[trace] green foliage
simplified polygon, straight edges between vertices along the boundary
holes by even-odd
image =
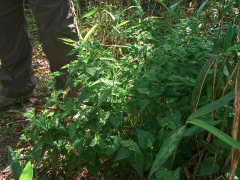
[[[157,0],[167,11],[166,19],[161,20],[157,17],[147,17],[140,1],[135,0],[134,5],[122,10],[118,9],[114,14],[108,6],[95,7],[87,13],[81,17],[87,21],[82,32],[84,39],[77,42],[67,39],[62,40],[75,48],[68,55],[78,53],[78,59],[63,67],[69,71],[66,87],[75,88],[80,82],[83,86],[77,98],[72,99],[66,96],[62,101],[58,99],[59,94],[67,92],[61,90],[52,92],[44,110],[37,115],[34,108],[24,114],[30,123],[25,127],[27,141],[32,140],[35,144],[33,148],[28,149],[27,155],[34,159],[35,167],[45,164],[39,171],[52,168],[54,170],[63,165],[65,173],[69,173],[79,167],[81,162],[85,163],[86,167],[93,177],[98,177],[100,172],[105,179],[126,179],[131,171],[136,174],[138,179],[151,178],[176,180],[180,178],[180,167],[203,148],[208,152],[201,164],[199,174],[193,167],[189,171],[205,178],[213,175],[226,173],[226,169],[222,168],[223,164],[229,153],[230,145],[240,150],[239,143],[231,138],[226,134],[231,126],[234,113],[233,103],[234,93],[232,85],[226,86],[236,64],[236,50],[240,48],[235,42],[238,26],[230,25],[208,31],[208,22],[201,19],[201,15],[206,7],[208,0],[203,3],[197,12],[197,18],[189,17],[175,21],[173,12],[180,8],[180,1],[170,6],[161,0]],[[209,141],[205,142],[207,138],[206,130],[216,136],[213,142]],[[221,13],[228,14],[230,7],[226,7]],[[54,82],[49,82],[49,89],[53,88]],[[186,174],[188,164],[182,168]],[[156,13],[160,16],[158,9],[153,6]],[[226,91],[230,93],[221,98]],[[60,75],[54,72],[53,77]],[[24,170],[30,168],[29,163]],[[225,54],[232,52],[232,56]],[[125,172],[126,167],[130,172]],[[107,22],[103,26],[103,20]],[[59,160],[59,156],[65,158]],[[21,175],[17,172],[16,177]],[[16,166],[20,167],[14,160]],[[48,155],[44,154],[48,150]]]

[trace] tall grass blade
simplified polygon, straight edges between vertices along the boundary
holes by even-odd
[[[94,32],[98,25],[99,24],[95,24],[91,29],[86,35],[84,38],[83,42],[84,40],[84,42],[87,41],[87,40],[92,33]]]
[[[200,7],[197,12],[197,17],[199,17],[200,16],[208,1],[209,0],[206,0]]]
[[[194,120],[188,121],[187,122],[201,127],[207,130],[220,139],[233,147],[234,147],[239,150],[240,150],[240,142],[237,141],[220,130],[209,124],[201,120],[196,119],[192,119]]]
[[[162,0],[155,0],[160,3],[169,11],[169,9],[168,8]]]
[[[215,101],[204,106],[200,108],[196,111],[191,114],[188,118],[187,120],[189,121],[198,117],[200,117],[209,113],[225,105],[226,104],[230,101],[234,99],[234,91],[232,91],[223,97]]]
[[[215,56],[211,57],[213,58],[210,58],[208,62],[206,63],[205,64],[201,70],[196,81],[193,92],[192,96],[191,107],[192,112],[196,111],[198,103],[201,93],[204,82],[209,70],[211,67],[215,59]]]

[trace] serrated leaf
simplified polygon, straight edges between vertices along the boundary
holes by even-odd
[[[187,122],[201,127],[207,130],[212,133],[212,134],[216,136],[223,141],[239,150],[240,150],[240,142],[237,141],[220,130],[201,120],[195,119],[188,121]]]
[[[171,132],[166,139],[161,147],[155,160],[151,169],[150,174],[150,178],[154,172],[163,165],[166,161],[172,154],[174,150],[175,150],[179,143],[186,129],[186,127],[181,125],[172,130]]]
[[[167,111],[166,114],[167,118],[172,122],[177,125],[180,125],[181,116],[181,112],[179,110],[175,109],[174,108],[173,112]]]
[[[30,160],[26,165],[22,172],[22,173],[19,180],[32,180],[33,176],[33,170]]]
[[[96,106],[98,106],[111,95],[112,91],[112,89],[106,89],[108,90],[101,91],[98,95],[98,105]]]
[[[234,99],[234,91],[232,91],[223,97],[215,101],[204,106],[200,108],[196,111],[191,114],[188,118],[187,120],[190,121],[190,120],[195,118],[200,117],[213,111],[223,106],[229,102],[230,101]]]
[[[151,132],[140,129],[137,128],[136,132],[137,130],[138,144],[143,148],[150,148],[146,145],[148,144],[148,140],[151,140],[151,142],[155,142],[155,138],[153,134]]]
[[[130,151],[127,149],[122,147],[122,149],[121,147],[115,159],[113,160],[116,161],[124,159],[128,159],[126,158],[130,157]]]

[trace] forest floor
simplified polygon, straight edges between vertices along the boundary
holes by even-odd
[[[45,107],[46,102],[46,98],[50,96],[51,92],[48,91],[46,84],[48,80],[48,76],[50,72],[49,65],[45,54],[42,50],[41,45],[41,41],[37,29],[32,29],[34,30],[30,30],[32,40],[33,48],[33,64],[37,85],[35,89],[37,94],[36,97],[32,97],[26,100],[19,101],[12,106],[4,109],[3,111],[0,111],[0,174],[0,180],[8,180],[13,179],[8,161],[8,145],[14,150],[27,148],[29,146],[28,142],[19,139],[24,132],[24,127],[27,125],[28,121],[23,115],[28,109],[35,108],[36,113],[41,112]],[[71,174],[66,175],[62,167],[58,170],[53,172],[39,172],[36,179],[84,179],[93,179],[86,169],[85,165],[83,165],[77,170]]]

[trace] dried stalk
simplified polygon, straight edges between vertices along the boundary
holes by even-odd
[[[240,139],[238,135],[239,122],[240,114],[240,79],[240,66],[238,66],[237,77],[236,76],[235,93],[235,97],[234,101],[235,111],[234,120],[232,126],[232,136],[234,139],[239,141]],[[237,149],[233,147],[232,148],[232,159],[230,171],[229,180],[234,180],[234,178],[236,171],[240,155],[240,151]]]

